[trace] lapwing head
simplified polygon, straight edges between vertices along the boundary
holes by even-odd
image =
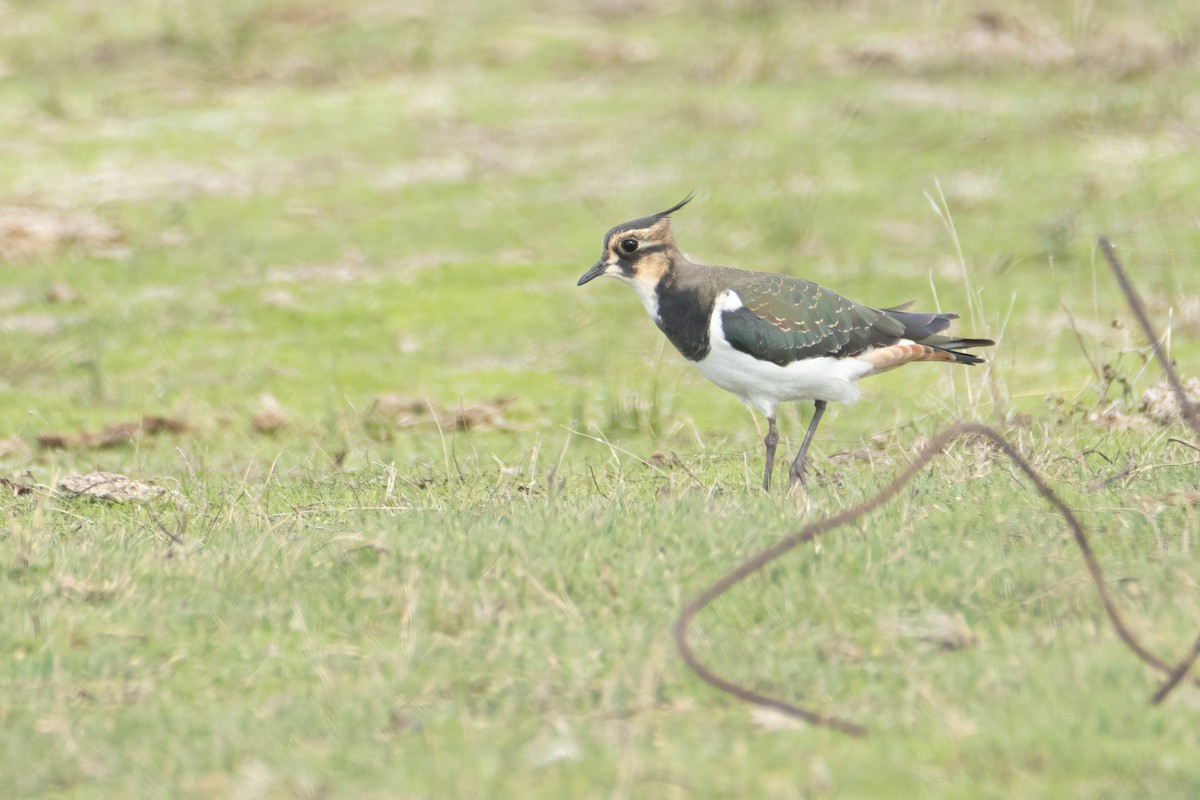
[[[655,286],[670,269],[672,257],[679,254],[670,226],[670,215],[691,201],[693,194],[689,194],[686,198],[671,208],[653,215],[625,222],[610,229],[604,237],[602,257],[577,281],[580,286],[600,276],[616,277],[630,283],[636,282]]]

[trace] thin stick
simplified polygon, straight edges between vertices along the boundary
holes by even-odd
[[[1183,680],[1200,655],[1200,637],[1198,637],[1190,650],[1171,672],[1167,679],[1152,696],[1151,703],[1155,705],[1160,705]]]
[[[1182,418],[1195,434],[1200,438],[1200,415],[1191,402],[1145,312],[1144,307],[1115,252],[1115,246],[1103,235],[1099,240],[1099,246],[1143,331],[1155,357],[1162,367],[1179,405]],[[1160,704],[1180,684],[1200,653],[1200,638],[1192,649],[1169,673],[1169,678],[1158,690],[1152,698],[1152,704]]]
[[[1179,444],[1200,452],[1200,446],[1176,437],[1170,437],[1166,440],[1170,443],[1174,443]]]
[[[1100,249],[1109,263],[1120,286],[1126,297],[1131,309],[1138,321],[1155,357],[1159,362],[1175,394],[1180,407],[1181,415],[1193,432],[1200,436],[1200,419],[1166,354],[1159,344],[1160,340],[1150,323],[1142,303],[1117,257],[1114,247],[1106,237],[1101,237],[1099,241]]]

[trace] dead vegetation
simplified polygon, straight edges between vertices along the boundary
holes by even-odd
[[[455,407],[443,405],[397,393],[379,395],[372,401],[363,422],[374,431],[430,426],[447,432],[462,431],[486,432],[513,429],[504,412],[516,402],[516,397],[502,396],[488,401]],[[43,432],[35,436],[36,446],[43,450],[101,450],[131,445],[146,438],[169,434],[196,433],[197,425],[179,417],[158,415],[145,415],[138,420],[111,424],[99,430],[82,429],[70,432]],[[258,397],[249,414],[250,427],[256,434],[273,435],[289,427],[290,413],[273,394],[266,392]],[[32,457],[35,451],[22,435],[15,434],[0,440],[0,457],[9,456],[24,459]],[[237,417],[226,415],[222,417],[226,422]]]
[[[1178,399],[1171,386],[1165,379],[1144,391],[1138,411],[1150,420],[1164,427],[1180,423],[1183,418]],[[1182,385],[1186,393],[1187,400],[1193,408],[1200,407],[1200,379],[1193,377],[1185,380]]]
[[[1149,433],[1182,424],[1183,418],[1177,398],[1169,382],[1163,380],[1145,390],[1139,400],[1135,400],[1128,380],[1116,374],[1109,363],[1102,369],[1102,383],[1098,392],[1098,400],[1093,404],[1076,401],[1070,402],[1060,397],[1049,398],[1055,414],[1063,421],[1075,419],[1113,432],[1135,431]],[[1200,404],[1200,379],[1190,377],[1183,384],[1188,400],[1194,407]],[[1111,386],[1120,386],[1123,391],[1121,397],[1109,400],[1106,389]]]
[[[33,493],[37,487],[30,479],[15,479],[4,477],[0,477],[0,487],[3,487],[10,495],[15,497]]]

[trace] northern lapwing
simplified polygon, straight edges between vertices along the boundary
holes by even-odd
[[[940,335],[958,315],[951,313],[916,313],[903,310],[910,304],[880,309],[860,304],[807,280],[786,275],[754,272],[692,263],[677,248],[670,225],[670,215],[692,200],[692,194],[668,210],[614,226],[604,237],[602,257],[577,281],[580,286],[602,275],[618,278],[631,286],[656,324],[672,343],[707,379],[738,397],[748,407],[761,411],[768,419],[763,490],[769,492],[778,437],[775,412],[782,402],[812,400],[816,408],[790,472],[790,483],[806,486],[806,453],[828,402],[852,403],[861,396],[856,381],[912,362],[933,361],[967,364],[983,363],[983,359],[959,350],[994,345],[992,340]]]

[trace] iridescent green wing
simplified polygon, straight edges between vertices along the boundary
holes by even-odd
[[[854,356],[875,347],[893,344],[905,335],[904,325],[880,311],[854,302],[812,282],[790,276],[749,273],[732,288],[742,300],[742,307],[722,312],[722,323],[726,338],[734,348],[760,359],[783,365],[799,360],[824,356],[839,358]]]

